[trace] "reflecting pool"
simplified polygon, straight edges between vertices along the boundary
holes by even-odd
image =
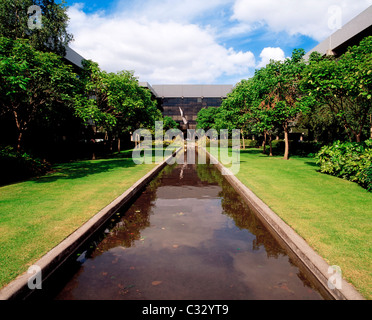
[[[77,271],[57,295],[55,299],[86,299],[135,300],[139,299],[160,300],[192,300],[196,299],[209,300],[288,299],[324,299],[300,270],[227,181],[213,165],[176,165],[165,168],[147,187],[133,204],[124,212],[119,212],[121,216],[115,225],[105,230],[105,235],[86,256],[80,257],[81,265]]]

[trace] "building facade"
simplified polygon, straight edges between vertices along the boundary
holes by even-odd
[[[320,43],[306,54],[304,58],[308,59],[311,53],[315,51],[320,53],[324,55],[333,55],[336,57],[338,57],[345,53],[350,46],[358,45],[362,39],[368,36],[372,35],[372,5],[358,15],[353,19],[344,25],[338,30],[331,35],[326,39]]]
[[[179,124],[181,129],[183,130],[196,128],[196,121],[198,112],[203,108],[212,107],[217,107],[221,106],[222,101],[226,98],[228,93],[232,91],[234,85],[155,85],[151,86],[147,83],[140,83],[140,85],[149,89],[157,101],[160,108],[164,116],[169,116]]]

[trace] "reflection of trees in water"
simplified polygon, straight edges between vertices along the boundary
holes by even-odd
[[[200,164],[196,166],[197,175],[201,181],[206,182],[210,184],[216,184],[220,185],[223,183],[224,179],[220,172],[219,172],[213,165],[205,164],[200,165]]]
[[[240,229],[245,229],[256,236],[252,244],[254,250],[258,250],[263,245],[269,257],[277,257],[281,254],[285,254],[285,250],[280,247],[280,246],[255,215],[251,211],[249,207],[231,185],[225,179],[213,165],[199,165],[194,166],[198,177],[204,185],[205,181],[209,184],[217,184],[221,186],[222,190],[219,194],[221,198],[221,202],[223,213],[233,219],[236,226]],[[150,216],[152,207],[156,199],[156,191],[163,183],[163,178],[169,178],[173,176],[177,176],[179,170],[175,170],[176,165],[166,166],[159,174],[146,188],[138,199],[127,210],[124,216],[119,219],[112,222],[112,225],[107,227],[110,231],[108,236],[104,236],[91,256],[98,256],[103,252],[115,247],[120,246],[129,248],[133,246],[135,242],[141,239],[141,231],[150,226]]]
[[[223,209],[223,213],[233,219],[236,226],[240,229],[245,229],[256,236],[252,244],[254,250],[258,250],[263,245],[267,253],[268,257],[277,257],[286,254],[284,249],[280,246],[274,238],[264,226],[258,218],[231,185],[220,173],[213,165],[197,165],[197,171],[198,175],[201,180],[208,181],[208,183],[217,183],[221,186],[222,190],[219,194],[221,198],[221,204]]]
[[[235,225],[240,229],[245,229],[255,236],[255,238],[252,243],[253,250],[259,250],[260,246],[264,246],[268,258],[277,258],[281,256],[287,256],[287,252],[275,239],[254,213],[253,209],[248,205],[244,201],[231,185],[220,173],[217,168],[211,165],[199,165],[197,167],[199,179],[205,179],[210,183],[217,183],[221,186],[222,190],[219,194],[221,198],[221,203],[223,210],[222,214],[225,214],[234,220]],[[303,282],[304,286],[315,289],[314,285],[310,282],[305,274],[299,269],[296,273],[297,277]],[[293,261],[291,257],[288,257],[288,262],[293,266],[298,268],[298,262]]]
[[[162,179],[172,174],[177,164],[172,165],[166,165],[162,171],[147,185],[145,190],[140,195],[136,201],[128,208],[121,208],[119,212],[124,213],[125,210],[125,215],[120,217],[120,219],[112,219],[111,224],[107,226],[109,233],[100,236],[95,243],[99,243],[91,255],[92,257],[97,256],[110,249],[120,246],[128,248],[134,246],[135,241],[141,240],[141,231],[150,226],[150,217],[152,209],[156,199],[156,191],[163,183]]]
[[[110,227],[108,225],[109,232],[110,233],[101,240],[94,251],[91,256],[98,256],[102,253],[116,247],[120,246],[128,248],[134,246],[135,242],[141,239],[141,231],[150,226],[150,217],[153,205],[156,199],[156,190],[161,182],[160,176],[150,183],[140,196],[127,210],[123,216]]]
[[[120,246],[128,248],[134,246],[135,241],[141,240],[141,231],[150,226],[150,218],[152,206],[154,205],[156,198],[156,191],[162,184],[162,178],[168,176],[174,169],[175,165],[167,165],[157,176],[157,177],[148,184],[145,189],[134,203],[128,208],[122,208],[118,211],[122,213],[125,211],[125,215],[118,217],[121,219],[112,219],[111,224],[106,227],[109,232],[108,234],[104,234],[97,238],[95,243],[99,243],[91,255],[93,257],[98,256],[102,253],[112,248]]]
[[[125,215],[116,217],[118,218],[112,220],[111,226],[106,227],[111,231],[105,237],[101,236],[101,239],[96,239],[99,243],[90,256],[94,258],[111,249],[117,247],[122,247],[129,248],[134,246],[136,242],[141,240],[141,231],[150,226],[150,218],[157,195],[157,190],[160,186],[169,185],[177,185],[186,182],[179,178],[181,168],[176,165],[172,166],[166,166],[162,172],[148,185],[142,194],[129,208],[123,208],[118,211]],[[224,214],[231,218],[239,229],[247,230],[256,237],[252,242],[253,250],[259,250],[263,246],[268,258],[277,258],[286,253],[251,210],[241,197],[213,165],[187,166],[187,182],[202,187],[206,185],[219,185],[222,189],[219,194],[223,211]],[[297,275],[307,287],[313,287],[302,272],[298,270]],[[298,266],[289,257],[289,261],[291,265]]]

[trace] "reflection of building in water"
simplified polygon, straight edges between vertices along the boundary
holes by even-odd
[[[162,111],[164,116],[168,116],[180,124],[180,128],[183,130],[196,128],[196,120],[198,112],[203,108],[210,107],[218,107],[221,105],[222,101],[232,89],[234,85],[156,85],[150,86],[147,82],[142,82],[140,85],[149,89],[157,100],[158,104]]]

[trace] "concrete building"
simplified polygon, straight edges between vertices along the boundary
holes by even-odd
[[[75,51],[69,47],[66,47],[66,54],[64,58],[77,70],[82,68],[82,60],[84,60],[84,58],[79,54]]]
[[[152,86],[146,82],[141,82],[140,85],[149,89],[152,93],[162,111],[164,116],[168,116],[180,124],[180,128],[184,130],[196,128],[196,122],[197,114],[202,108],[211,107],[218,107],[221,105],[222,101],[232,89],[234,85],[154,85]]]
[[[316,51],[322,54],[331,54],[337,57],[345,53],[350,46],[358,45],[361,40],[367,36],[372,35],[372,6],[368,8],[353,19],[347,23],[329,37],[319,44],[305,55],[305,58],[308,58],[312,52]]]

